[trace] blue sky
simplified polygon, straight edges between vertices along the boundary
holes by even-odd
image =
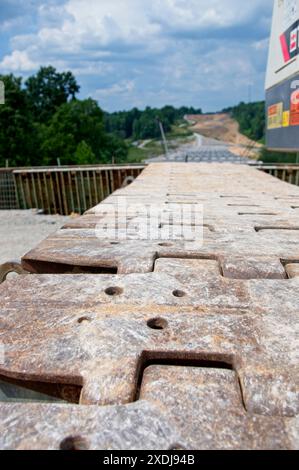
[[[26,77],[35,73],[41,65],[54,65],[59,71],[72,70],[81,86],[80,98],[91,97],[98,100],[101,107],[109,111],[128,109],[133,107],[160,106],[167,104],[200,106],[205,111],[215,111],[243,100],[247,102],[250,86],[252,91],[252,100],[264,99],[264,84],[273,0],[252,0],[248,2],[235,0],[0,0],[0,73],[12,73]]]

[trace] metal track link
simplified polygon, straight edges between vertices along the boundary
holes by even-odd
[[[104,201],[48,238],[23,258],[22,267],[33,275],[6,280],[0,287],[0,378],[2,385],[0,449],[59,449],[71,442],[74,448],[107,449],[297,449],[299,444],[299,314],[298,299],[299,277],[299,212],[293,208],[299,206],[299,189],[247,166],[164,163],[151,165],[129,186],[118,190]],[[189,222],[181,215],[191,205],[195,219]],[[149,211],[153,205],[160,210],[153,216]],[[148,237],[149,220],[155,236]],[[136,238],[141,229],[144,237]],[[187,233],[196,235],[193,241]],[[199,223],[203,208],[203,222]]]

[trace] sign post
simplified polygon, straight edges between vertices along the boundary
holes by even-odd
[[[0,105],[6,104],[5,103],[5,88],[4,81],[3,83],[0,79]]]

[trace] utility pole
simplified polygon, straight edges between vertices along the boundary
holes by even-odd
[[[161,133],[166,155],[167,156],[169,152],[169,150],[165,134],[162,122],[158,119],[157,119],[158,121]]]

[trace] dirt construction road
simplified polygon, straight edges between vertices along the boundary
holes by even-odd
[[[189,143],[182,145],[175,150],[169,152],[167,156],[163,155],[156,158],[146,160],[146,162],[172,161],[181,162],[187,161],[192,162],[217,163],[241,163],[246,164],[258,159],[262,145],[253,141],[240,133],[238,122],[232,118],[229,114],[221,113],[216,114],[192,115],[185,116],[185,120],[192,126],[188,128],[194,132],[193,137]]]
[[[256,143],[239,132],[239,124],[229,114],[221,113],[218,114],[191,115],[187,116],[187,119],[194,124],[192,130],[207,137],[224,141],[228,143],[239,145],[251,146]]]
[[[238,122],[228,114],[224,113],[215,113],[217,114],[190,115],[186,117],[189,122],[193,124],[192,130],[196,133],[198,133],[207,138],[217,139],[218,140],[229,144],[229,150],[235,154],[255,158],[262,146],[262,145],[252,140],[240,133]]]

